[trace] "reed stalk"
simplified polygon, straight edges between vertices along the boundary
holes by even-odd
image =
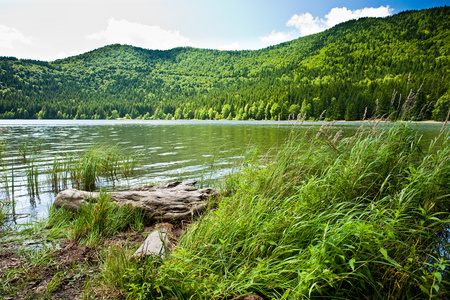
[[[34,165],[34,160],[31,160],[28,162],[26,175],[27,177],[27,186],[28,192],[31,198],[34,198],[39,195],[39,182],[38,178],[39,176],[38,167]]]
[[[116,147],[99,147],[97,148],[92,148],[84,152],[77,155],[67,155],[60,157],[55,157],[52,165],[48,172],[50,181],[56,193],[63,187],[67,187],[67,181],[71,179],[72,186],[81,189],[92,191],[98,187],[102,180],[109,180],[114,181],[119,179],[119,175],[126,177],[134,173],[139,161],[139,157],[135,155],[123,156]]]
[[[16,222],[15,203],[15,186],[14,167],[14,162],[13,160],[11,167],[11,196],[10,201],[12,216],[14,222]]]
[[[4,199],[0,199],[0,233],[3,232],[4,226],[8,219],[8,210],[7,203]]]

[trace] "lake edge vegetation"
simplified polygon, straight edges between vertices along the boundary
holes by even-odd
[[[39,166],[35,163],[47,155],[40,153],[40,143],[31,146],[26,143],[16,148],[10,149],[5,145],[1,145],[0,152],[0,228],[14,226],[17,217],[26,217],[26,214],[17,214],[15,210],[16,203],[15,192],[24,186],[15,187],[19,184],[25,185],[27,190],[31,205],[34,206],[39,199],[42,186],[48,186],[50,192],[56,194],[65,189],[72,188],[90,191],[99,190],[105,182],[113,182],[122,180],[137,172],[140,167],[140,151],[124,153],[116,146],[110,146],[96,145],[80,151],[67,153],[59,152],[53,154],[45,167]],[[4,151],[17,151],[16,157],[5,159],[1,156]],[[26,183],[17,182],[17,177],[22,176]]]
[[[363,123],[354,136],[346,138],[329,123],[300,137],[293,134],[275,157],[253,156],[245,162],[246,167],[230,175],[221,183],[222,195],[212,203],[208,212],[191,224],[171,254],[164,260],[152,257],[135,261],[129,258],[137,246],[125,244],[122,248],[112,244],[105,247],[104,240],[124,230],[138,232],[148,225],[140,212],[122,211],[109,202],[107,193],[95,204],[78,215],[64,210],[51,210],[49,218],[25,231],[24,235],[45,237],[48,241],[65,239],[84,247],[92,247],[100,252],[94,274],[86,279],[83,298],[98,297],[107,294],[134,299],[204,299],[236,298],[253,293],[267,299],[352,298],[390,299],[445,298],[449,296],[449,265],[450,135],[444,124],[439,135],[430,141],[423,141],[414,123],[402,122],[391,124],[373,121]],[[44,296],[49,297],[64,281],[67,273],[55,273],[55,282],[46,286]],[[5,286],[1,292],[17,290],[11,273],[2,273]],[[42,264],[50,263],[50,250],[40,249],[33,257],[44,251]],[[132,215],[122,228],[115,228],[118,218]]]
[[[267,298],[283,298],[295,299],[324,297],[357,299],[368,295],[376,299],[409,299],[448,295],[448,243],[449,159],[449,136],[442,137],[442,148],[434,148],[435,140],[424,146],[410,124],[396,124],[390,129],[380,129],[375,125],[363,128],[353,137],[339,141],[339,131],[332,134],[325,127],[302,138],[289,141],[273,161],[252,160],[244,171],[230,176],[223,188],[231,194],[220,201],[218,209],[207,214],[189,230],[168,262],[163,265],[162,277],[155,279],[159,284],[172,287],[165,292],[176,297],[191,295],[209,298],[255,293]]]

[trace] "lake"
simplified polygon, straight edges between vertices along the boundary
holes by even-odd
[[[0,120],[0,184],[0,198],[6,199],[14,197],[17,224],[24,223],[30,218],[40,218],[46,216],[47,209],[55,197],[55,189],[50,182],[48,173],[54,163],[55,159],[96,148],[116,148],[126,155],[139,156],[139,164],[132,175],[120,176],[114,180],[101,180],[95,189],[122,190],[154,183],[161,183],[178,180],[208,180],[220,178],[242,165],[246,157],[256,149],[261,153],[265,153],[271,149],[275,149],[285,141],[291,131],[306,131],[310,126],[319,127],[325,122],[305,122],[301,125],[292,122],[260,121],[195,121],[185,120],[175,121],[103,120]],[[28,175],[31,161],[37,172],[38,191],[35,195],[29,194]],[[442,124],[423,123],[416,126],[429,138],[435,136],[441,128]],[[344,130],[344,135],[352,135],[362,122],[336,122],[334,128]]]

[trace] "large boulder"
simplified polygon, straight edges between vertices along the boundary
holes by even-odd
[[[196,182],[175,182],[157,186],[147,186],[127,191],[113,192],[111,196],[112,201],[120,205],[129,205],[143,209],[149,217],[156,220],[174,222],[189,218],[193,215],[201,212],[206,208],[208,198],[217,194],[216,190],[212,188],[199,189],[193,186]],[[83,205],[87,205],[89,199],[95,199],[101,193],[95,192],[89,192],[71,189],[59,192],[54,201],[54,205],[57,209],[63,207],[70,210],[76,211],[80,210]]]

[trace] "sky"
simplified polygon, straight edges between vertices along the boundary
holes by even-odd
[[[250,50],[259,49],[322,31],[342,22],[363,17],[385,17],[407,10],[417,10],[439,6],[450,5],[450,0],[373,0],[265,0],[0,0],[0,56],[12,56],[20,58],[50,61],[84,53],[106,45],[118,43],[153,49],[165,50],[181,46],[225,50]]]

